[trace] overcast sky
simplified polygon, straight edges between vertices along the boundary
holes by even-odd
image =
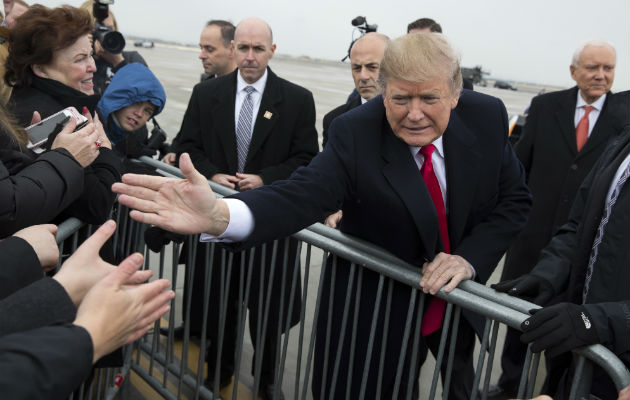
[[[267,21],[273,29],[277,52],[290,55],[339,60],[345,55],[353,32],[350,21],[358,15],[366,16],[369,23],[378,25],[378,31],[394,38],[406,33],[406,25],[417,18],[430,17],[439,22],[455,47],[461,52],[462,66],[482,65],[493,77],[571,87],[573,83],[569,74],[569,65],[574,50],[584,41],[595,38],[610,41],[617,49],[617,64],[614,91],[630,90],[630,0],[521,0],[467,0],[365,1],[321,0],[317,1],[243,0],[224,1],[192,0],[164,1],[152,0],[117,0],[112,7],[122,34],[155,38],[197,45],[200,31],[208,19],[227,19],[235,23],[248,16],[257,16]],[[79,6],[83,0],[45,0],[39,2],[48,6],[67,4]]]

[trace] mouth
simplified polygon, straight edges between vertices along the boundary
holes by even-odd
[[[130,117],[127,118],[127,123],[133,127],[134,127],[138,125],[138,122],[134,119]]]
[[[86,79],[81,81],[81,85],[85,86],[90,88],[93,87],[93,80],[91,76],[89,79]]]
[[[413,134],[421,134],[429,130],[431,126],[429,125],[425,125],[427,126],[403,126],[403,130],[404,129],[410,133]]]

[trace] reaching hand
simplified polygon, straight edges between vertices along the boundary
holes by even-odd
[[[185,153],[180,156],[180,168],[186,179],[178,179],[144,175],[126,174],[122,177],[122,183],[116,183],[111,187],[114,192],[120,194],[118,202],[133,209],[130,213],[131,218],[139,222],[158,226],[169,231],[184,234],[208,233],[217,236],[224,232],[228,225],[229,219],[229,211],[225,202],[216,199],[205,177],[195,170],[189,155]]]
[[[52,224],[46,224],[42,225],[34,225],[23,229],[13,234],[13,236],[20,237],[29,243],[35,252],[39,260],[43,270],[46,272],[53,269],[57,266],[59,259],[59,250],[56,242],[57,226]]]
[[[447,293],[451,291],[463,280],[473,278],[474,271],[471,265],[462,257],[457,255],[453,255],[441,252],[430,262],[424,264],[422,272],[423,276],[420,285],[422,289],[425,293],[435,294],[445,285],[444,289]]]
[[[78,309],[74,324],[85,328],[91,336],[94,348],[94,362],[103,356],[118,348],[139,338],[147,332],[153,322],[169,310],[168,302],[174,298],[175,294],[172,290],[165,291],[171,283],[167,280],[163,279],[144,284],[128,285],[138,273],[138,268],[143,264],[143,256],[136,252],[123,261],[119,266],[109,273],[88,292]]]
[[[501,282],[491,285],[492,288],[500,292],[504,292],[512,296],[518,297],[532,302],[539,305],[543,306],[548,303],[555,294],[551,283],[544,279],[533,275],[527,274],[515,279]]]
[[[559,303],[551,306],[529,311],[533,315],[521,324],[523,332],[520,340],[524,343],[532,343],[532,352],[536,353],[546,350],[546,357],[552,357],[575,348],[597,343],[599,339],[594,323],[586,308],[582,305],[567,303]]]
[[[116,225],[114,221],[110,220],[106,222],[87,239],[62,266],[53,278],[61,284],[69,295],[75,305],[79,305],[88,291],[98,282],[109,273],[115,270],[115,266],[111,265],[100,258],[99,253],[102,246],[111,236],[115,232]],[[129,279],[131,279],[130,283],[137,283],[146,281],[151,275],[151,271],[139,271]]]

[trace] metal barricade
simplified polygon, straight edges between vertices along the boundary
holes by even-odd
[[[440,292],[436,295],[448,302],[433,371],[419,370],[427,351],[420,330],[426,299],[418,284],[421,278],[419,268],[407,264],[372,245],[317,223],[293,235],[247,251],[233,252],[216,244],[200,244],[196,236],[188,236],[183,245],[176,243],[165,246],[158,255],[151,254],[143,242],[144,227],[128,219],[128,213],[121,209],[118,213],[118,230],[114,245],[121,254],[139,250],[145,253],[145,268],[153,269],[157,278],[169,278],[178,292],[167,318],[157,321],[151,331],[128,348],[121,374],[133,371],[158,394],[167,399],[190,398],[244,398],[243,393],[255,397],[264,382],[277,388],[270,396],[276,398],[280,390],[290,399],[333,398],[359,399],[368,398],[446,398],[452,382],[457,383],[463,377],[451,375],[462,311],[469,310],[485,317],[485,326],[479,339],[469,399],[485,398],[492,371],[501,323],[517,329],[535,305],[495,291],[471,281],[464,282],[449,294]],[[604,346],[594,345],[575,351],[578,361],[573,379],[571,398],[588,398],[587,372],[592,364],[602,367],[611,378],[618,390],[630,384],[630,375],[621,361]],[[527,352],[518,398],[530,398],[533,394],[541,355]],[[142,161],[171,176],[181,177],[179,170],[143,156]],[[265,346],[272,346],[272,376],[265,376]],[[230,194],[231,190],[209,183],[219,196]],[[177,338],[174,329],[183,319],[183,336]],[[235,374],[229,382],[221,374],[222,369]],[[392,354],[385,344],[396,343],[397,354]],[[168,333],[160,337],[159,330],[168,325]],[[405,298],[405,308],[394,307]],[[193,298],[194,289],[202,295]]]

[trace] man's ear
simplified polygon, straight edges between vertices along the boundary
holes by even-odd
[[[41,78],[48,78],[48,76],[45,70],[41,65],[37,64],[32,64],[31,67],[32,72],[37,76]]]

